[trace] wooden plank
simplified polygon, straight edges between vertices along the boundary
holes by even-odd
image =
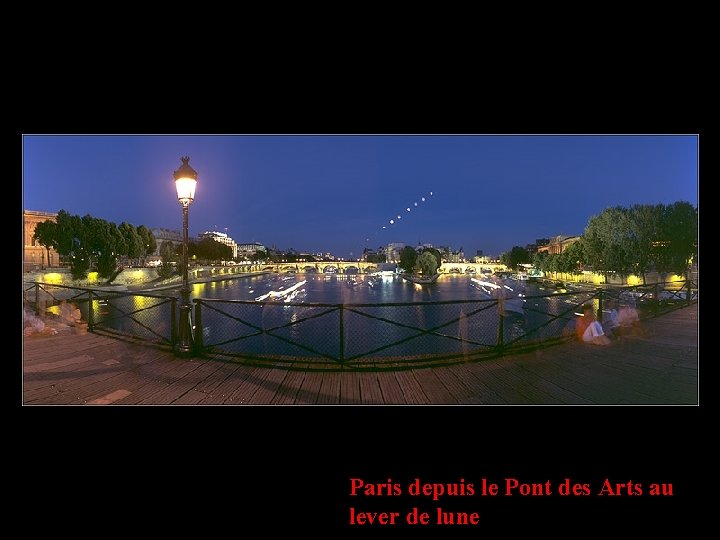
[[[418,381],[411,370],[407,370],[405,371],[399,371],[395,373],[395,377],[402,392],[406,403],[411,404],[429,404],[429,399],[423,391]]]
[[[43,399],[42,404],[84,404],[95,399],[101,398],[117,390],[128,390],[124,387],[125,373],[116,373],[111,377],[89,383],[85,382],[81,385],[77,385],[57,394]]]
[[[252,404],[270,404],[278,390],[282,381],[285,377],[287,373],[287,369],[283,366],[269,369],[264,369],[262,373],[257,375],[255,380],[256,386],[255,390],[249,398],[247,403]]]
[[[47,346],[42,349],[37,349],[30,352],[25,350],[23,357],[25,367],[61,360],[75,355],[106,356],[110,351],[129,350],[133,346],[127,343],[91,336],[91,339],[86,342],[83,346],[57,346],[54,342],[54,338],[47,339]],[[149,348],[136,345],[134,347],[143,348]]]
[[[116,401],[123,398],[128,396],[131,392],[127,390],[121,389],[112,392],[100,398],[95,399],[87,402],[88,405],[106,405],[111,404]]]
[[[169,357],[157,363],[160,364],[151,372],[136,370],[128,374],[127,380],[123,382],[125,388],[133,393],[115,403],[117,404],[139,404],[151,398],[191,371],[199,367],[195,364],[188,365],[184,360],[179,360],[174,357]]]
[[[34,373],[55,370],[61,368],[65,368],[74,364],[83,363],[87,362],[89,360],[94,360],[95,357],[84,354],[79,356],[64,357],[63,359],[44,363],[36,363],[35,365],[25,366],[24,369],[24,373]]]
[[[384,404],[383,399],[376,374],[371,372],[360,372],[359,375],[361,398],[362,404]]]
[[[341,372],[324,372],[322,375],[322,380],[318,395],[315,404],[340,404],[340,396]]]
[[[501,397],[485,380],[469,367],[473,364],[463,364],[452,367],[453,373],[465,383],[481,404],[508,404],[508,401]]]
[[[492,388],[493,392],[499,396],[506,402],[510,404],[525,404],[532,403],[532,399],[525,394],[519,391],[515,384],[517,382],[514,377],[509,376],[500,364],[498,359],[477,362],[468,365],[468,369],[479,379]],[[508,357],[503,361],[509,361]]]
[[[237,368],[209,393],[205,400],[200,404],[221,404],[226,402],[237,404],[245,403],[250,391],[246,389],[244,394],[237,389],[247,388],[243,384],[245,380],[253,374],[261,373],[261,368],[238,364]],[[234,400],[228,401],[232,394]],[[249,384],[248,389],[254,386]]]
[[[172,405],[196,405],[198,404],[207,397],[207,394],[191,389],[173,402]]]
[[[189,367],[187,373],[179,376],[179,379],[165,387],[162,391],[152,395],[145,399],[141,404],[173,404],[186,393],[195,387],[202,381],[220,368],[221,364],[211,360],[197,360],[188,363],[196,365],[195,369],[190,370]]]
[[[360,383],[359,375],[357,372],[347,371],[341,372],[340,385],[340,403],[346,405],[352,405],[361,404]]]
[[[99,392],[113,385],[126,383],[118,383],[118,376],[128,377],[131,367],[120,364],[108,366],[102,363],[88,366],[79,377],[76,372],[64,373],[58,373],[52,385],[25,390],[24,394],[26,402],[35,404],[40,403],[46,404],[59,403],[83,403],[87,397]],[[158,351],[146,350],[148,362],[162,356]],[[48,377],[48,373],[42,375]],[[24,386],[28,388],[28,383]]]
[[[224,382],[237,370],[241,367],[241,364],[234,362],[220,362],[221,364],[217,371],[209,376],[203,381],[199,383],[192,390],[203,393],[207,396],[212,394],[216,388]]]
[[[198,381],[189,376],[202,367],[201,363],[188,361],[182,366],[166,374],[165,380],[160,383],[156,392],[150,395],[138,403],[143,405],[160,404],[167,404],[171,403],[193,387],[197,385]]]
[[[526,369],[528,362],[518,360],[514,362],[515,369],[514,373],[529,384],[550,397],[549,400],[542,400],[542,403],[551,403],[556,400],[558,403],[569,404],[579,404],[590,405],[594,403],[591,400],[584,398],[560,385],[541,376],[539,377],[530,370]]]
[[[466,385],[464,380],[457,376],[453,367],[448,367],[444,368],[438,368],[434,370],[436,376],[458,403],[463,404],[481,404],[482,400],[475,394],[471,388]]]
[[[434,404],[456,404],[459,402],[447,390],[435,374],[433,369],[412,369],[415,377],[428,399],[429,403]]]
[[[296,395],[295,404],[314,404],[317,400],[319,394],[322,381],[322,372],[312,371],[308,371],[306,374]]]
[[[378,381],[383,398],[383,402],[386,404],[407,404],[403,391],[393,371],[384,371],[379,373],[378,374]]]
[[[303,381],[307,374],[303,371],[297,370],[289,370],[281,383],[277,393],[275,395],[271,401],[271,404],[284,405],[289,405],[294,403],[298,392],[301,386]]]
[[[577,379],[572,376],[572,372],[558,368],[554,365],[546,361],[540,361],[530,364],[526,364],[522,367],[528,372],[530,377],[535,377],[547,384],[552,384],[556,389],[555,391],[562,395],[567,391],[567,394],[564,399],[566,403],[574,403],[574,398],[571,396],[577,396],[590,404],[594,404],[593,395],[593,386],[586,381],[584,382]]]

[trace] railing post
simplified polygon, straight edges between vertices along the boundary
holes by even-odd
[[[602,325],[603,311],[603,294],[604,292],[602,288],[597,288],[598,294],[598,311],[597,316],[598,320]]]
[[[94,323],[93,297],[93,292],[91,289],[88,293],[88,330],[92,332],[93,331]]]
[[[171,345],[174,347],[177,341],[177,328],[176,311],[176,307],[177,299],[173,297],[170,302],[171,306],[171,325],[170,323],[171,329]]]
[[[690,279],[686,279],[687,294],[686,295],[686,305],[690,305],[691,303],[691,297],[692,293],[691,286],[691,281]]]
[[[658,295],[658,284],[657,281],[654,285],[653,302],[653,315],[656,316],[658,315],[659,302]]]
[[[44,313],[41,311],[40,302],[40,285],[36,281],[35,286],[35,309],[36,313],[39,317],[43,318]]]
[[[499,354],[502,355],[504,346],[504,316],[501,312],[499,315],[498,331],[497,338],[497,346]]]
[[[340,340],[339,345],[340,348],[339,353],[339,361],[344,363],[344,304],[340,304],[339,319],[339,336]]]
[[[195,324],[194,341],[195,353],[200,354],[204,346],[203,341],[203,331],[201,311],[201,303],[198,299],[194,299],[195,307]]]

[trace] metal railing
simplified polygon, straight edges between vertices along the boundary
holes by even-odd
[[[500,315],[497,299],[481,299],[414,303],[350,304],[266,302],[194,298],[194,346],[196,355],[209,354],[259,366],[307,369],[397,369],[448,364],[513,353],[545,346],[574,338],[574,322],[583,304],[592,303],[601,322],[608,301],[633,305],[642,320],[697,301],[698,291],[696,283],[689,280],[682,283],[662,283],[611,288],[590,288],[524,297],[521,315],[506,311]],[[23,286],[25,303],[43,317],[47,312],[59,312],[58,307],[63,301],[74,303],[80,308],[89,330],[170,346],[177,342],[178,304],[176,297],[151,294],[101,290],[31,282]]]
[[[25,307],[31,309],[40,317],[52,316],[61,317],[61,304],[70,303],[80,309],[82,320],[87,321],[88,331],[130,338],[134,338],[145,342],[173,346],[176,341],[176,305],[178,300],[174,297],[144,293],[75,287],[37,282],[24,282],[23,289]]]

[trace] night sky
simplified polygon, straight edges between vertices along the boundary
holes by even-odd
[[[582,234],[589,218],[609,206],[666,203],[684,200],[697,206],[698,142],[695,135],[658,136],[503,136],[399,135],[167,136],[145,135],[129,136],[27,135],[23,137],[23,209],[55,212],[64,209],[73,214],[90,215],[111,221],[181,230],[183,219],[172,176],[186,154],[199,175],[195,201],[190,205],[189,224],[191,237],[205,230],[226,231],[237,243],[258,242],[285,250],[329,252],[338,257],[359,258],[364,247],[376,248],[394,242],[463,248],[468,258],[480,250],[492,256],[543,237]]]

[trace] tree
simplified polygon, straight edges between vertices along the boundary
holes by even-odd
[[[125,242],[126,250],[122,255],[126,255],[129,259],[138,259],[145,255],[145,248],[143,239],[138,232],[138,229],[134,226],[125,222],[123,222],[117,227]]]
[[[71,215],[66,211],[61,209],[58,213],[56,220],[57,225],[56,234],[56,249],[58,253],[65,261],[70,261],[70,266],[71,274],[74,279],[81,279],[86,277],[88,272],[91,267],[91,259],[90,254],[86,248],[84,225],[80,217],[76,215]]]
[[[55,249],[57,244],[57,224],[51,220],[47,220],[37,224],[34,232],[33,237],[40,245],[46,248],[48,265],[49,267],[51,265],[50,248]]]
[[[205,237],[198,242],[191,242],[188,247],[188,253],[189,257],[195,256],[199,259],[204,260],[209,262],[214,261],[228,260],[232,259],[232,248],[209,237]],[[179,249],[183,249],[181,245]]]
[[[664,209],[663,205],[637,205],[630,207],[628,218],[631,222],[629,234],[630,234],[629,246],[634,260],[634,273],[642,276],[644,285],[646,281],[646,273],[652,268],[655,242],[662,234],[660,230]]]
[[[544,272],[548,271],[546,267],[547,263],[547,259],[549,256],[548,252],[544,251],[539,251],[534,253],[532,261],[533,267]]]
[[[400,268],[407,272],[412,272],[415,267],[418,255],[417,251],[413,247],[405,246],[400,252],[400,259],[399,264]]]
[[[514,246],[510,252],[506,252],[501,255],[500,259],[503,264],[512,269],[516,269],[519,264],[524,263],[529,263],[530,259],[529,255],[526,249],[520,246]]]
[[[580,269],[585,263],[584,245],[582,239],[580,239],[569,245],[564,251],[557,255],[556,262],[557,271],[565,273],[571,273],[575,274],[580,273]]]
[[[437,271],[438,265],[436,256],[431,251],[427,250],[421,253],[417,258],[416,264],[423,276],[430,276],[434,275]]]
[[[267,251],[263,250],[257,250],[251,255],[250,260],[254,262],[265,261],[267,261],[269,257]]]
[[[91,265],[94,261],[99,277],[109,278],[117,268],[119,256],[127,252],[127,245],[116,224],[102,219],[87,215],[82,218],[83,225],[81,242],[84,247],[85,252],[89,254]]]
[[[697,253],[697,210],[687,202],[680,201],[669,205],[635,205],[631,208],[617,207],[607,208],[598,215],[590,218],[583,237],[586,259],[595,271],[606,273],[615,272],[625,275],[632,273],[642,275],[644,281],[646,272],[654,266],[659,273],[673,272],[683,274],[688,270],[688,263]]]
[[[143,266],[145,263],[145,258],[149,256],[155,252],[157,248],[157,243],[155,238],[151,231],[144,225],[140,225],[137,229],[137,232],[141,239],[144,247],[143,254],[142,253],[143,261]]]
[[[70,258],[75,244],[75,240],[80,232],[76,230],[80,225],[79,217],[70,215],[67,211],[61,209],[58,213],[56,220],[56,241],[55,248],[59,255],[64,258]]]
[[[683,201],[678,201],[664,208],[660,229],[661,237],[656,250],[656,262],[657,270],[662,273],[670,272],[687,276],[690,263],[697,255],[698,224],[697,211],[690,203]]]
[[[370,253],[366,254],[366,261],[369,263],[382,263],[386,262],[386,257],[384,253],[383,253],[373,252],[375,253]]]
[[[430,253],[435,257],[436,261],[436,269],[440,267],[442,264],[442,255],[439,250],[436,249],[431,247],[424,247],[420,252],[421,256],[424,253]],[[436,271],[431,272],[434,274],[435,272]]]
[[[632,251],[634,245],[632,221],[628,219],[627,209],[618,206],[604,209],[599,215],[591,217],[583,235],[586,258],[587,262],[591,265],[594,271],[606,274],[613,271],[625,274],[633,271],[635,266]]]
[[[173,276],[176,272],[176,268],[172,263],[177,261],[175,247],[171,241],[163,241],[160,246],[161,263],[157,268],[158,277],[165,279]]]

